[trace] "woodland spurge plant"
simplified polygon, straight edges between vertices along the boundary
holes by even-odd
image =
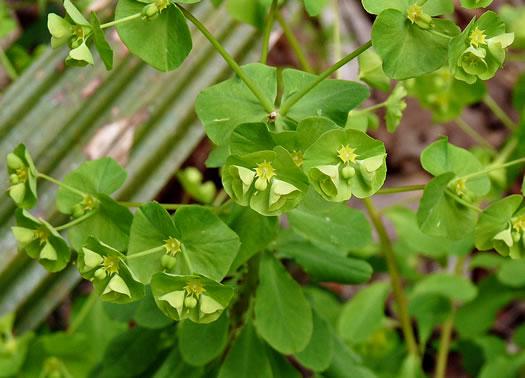
[[[231,67],[235,76],[201,91],[194,108],[208,136],[218,149],[208,163],[221,169],[223,189],[218,192],[213,182],[202,183],[202,174],[192,167],[176,175],[198,204],[128,203],[110,197],[126,182],[126,170],[109,157],[83,163],[60,181],[40,172],[22,144],[6,157],[10,183],[7,193],[18,207],[16,224],[12,230],[21,250],[53,272],[63,269],[74,259],[81,276],[93,283],[95,292],[102,300],[119,304],[148,301],[159,315],[177,322],[178,347],[186,361],[194,361],[192,350],[207,354],[198,364],[208,376],[245,377],[299,376],[283,355],[323,377],[423,376],[423,367],[444,378],[454,325],[458,338],[455,349],[480,340],[467,338],[468,317],[483,307],[483,282],[478,287],[463,275],[465,259],[474,249],[499,252],[490,260],[511,270],[522,265],[525,254],[525,208],[522,194],[506,195],[524,163],[525,134],[486,93],[484,81],[492,78],[504,64],[507,51],[515,39],[499,15],[488,10],[461,29],[453,20],[453,0],[362,0],[364,10],[376,16],[370,40],[316,76],[281,14],[281,8],[294,1],[258,0],[253,12],[267,16],[262,24],[241,1],[228,0],[228,10],[242,21],[249,21],[264,29],[261,61],[240,66],[191,11],[189,4],[200,0],[172,1],[118,0],[115,21],[101,24],[93,12],[88,21],[70,0],[65,0],[66,17],[49,14],[48,25],[54,47],[68,45],[67,65],[95,64],[90,47],[91,40],[108,70],[112,68],[113,55],[103,30],[114,26],[129,50],[160,71],[176,70],[193,48],[188,21],[198,29]],[[437,121],[453,121],[482,145],[471,151],[452,145],[445,136],[430,144],[421,154],[421,166],[432,178],[421,185],[382,188],[387,177],[387,151],[383,142],[367,134],[379,122],[373,111],[385,107],[387,131],[394,133],[402,120],[408,94],[419,99]],[[384,265],[391,281],[375,280],[332,316],[330,308],[339,307],[329,295],[318,288],[299,286],[279,259],[293,259],[314,282],[363,284]],[[483,101],[513,134],[501,147],[492,146],[459,117],[465,106]],[[305,70],[277,68],[266,65],[270,33],[276,20],[281,23]],[[57,183],[56,207],[71,220],[57,227],[29,213],[37,204],[37,180]],[[417,213],[399,205],[379,212],[375,207],[372,196],[411,191],[422,193]],[[358,57],[360,83],[330,78],[337,70]],[[423,276],[416,268],[418,252],[435,259],[442,271]],[[524,361],[524,351],[500,355],[511,377]],[[362,108],[371,88],[391,94],[385,102]],[[303,0],[309,15],[317,16],[327,1]],[[395,245],[386,231],[383,215],[394,222],[399,238]],[[353,197],[362,200],[371,221],[345,202]],[[487,7],[491,0],[463,0],[465,9]],[[384,305],[391,290],[396,304],[386,319]],[[429,343],[434,330],[441,324],[440,341]],[[445,263],[456,263],[456,274],[446,273]],[[509,280],[502,267],[497,288]],[[381,243],[372,243],[372,224]],[[225,335],[219,342],[206,335]],[[188,331],[194,344],[182,340]]]

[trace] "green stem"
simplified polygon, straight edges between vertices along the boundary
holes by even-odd
[[[10,79],[14,81],[18,78],[18,75],[15,68],[14,68],[6,54],[3,50],[4,49],[0,48],[0,63],[4,68]]]
[[[512,154],[518,145],[518,139],[514,136],[503,148],[500,152],[499,155],[489,166],[498,165],[506,161]]]
[[[212,206],[217,207],[219,207],[226,199],[228,195],[224,189],[221,189],[214,200],[212,204]]]
[[[70,222],[60,226],[56,227],[55,226],[55,230],[60,231],[74,226],[80,223],[94,215],[97,211],[96,209],[89,212]]]
[[[269,51],[269,43],[271,31],[274,23],[275,18],[275,14],[278,4],[278,0],[273,0],[266,22],[265,26],[263,43],[263,47],[260,61],[262,64],[266,64]]]
[[[485,169],[471,174],[460,177],[457,179],[462,179],[466,181],[473,178],[478,177],[491,172],[492,171],[500,169],[505,168],[518,164],[525,163],[525,157],[523,158],[518,159],[502,164],[492,164]]]
[[[461,118],[458,118],[455,122],[460,128],[463,132],[469,136],[479,144],[487,148],[493,156],[497,154],[497,152],[491,144],[469,124]]]
[[[255,96],[268,113],[272,113],[275,109],[274,105],[268,100],[255,84],[244,72],[236,62],[228,53],[220,43],[206,28],[202,23],[193,16],[190,12],[180,5],[178,3],[177,5],[186,18],[196,26],[225,60]]]
[[[83,305],[80,311],[68,328],[67,333],[71,334],[74,333],[83,322],[96,302],[98,297],[94,288],[93,288],[87,299]]]
[[[414,195],[407,198],[405,198],[390,205],[385,207],[378,210],[378,214],[384,214],[391,210],[395,208],[402,207],[420,199],[422,197],[419,195]]]
[[[384,107],[387,105],[387,101],[386,101],[379,103],[366,108],[360,109],[357,110],[359,111],[368,111],[368,112],[376,110]]]
[[[450,347],[456,312],[456,304],[453,300],[451,301],[452,307],[452,311],[448,318],[442,327],[436,366],[435,378],[446,378],[447,363],[449,351]],[[455,271],[455,274],[461,276],[461,272],[466,256],[463,256],[458,258]]]
[[[283,30],[283,32],[289,43],[291,48],[296,56],[303,70],[309,73],[314,73],[313,69],[301,48],[301,47],[295,36],[284,18],[278,8],[275,13],[275,17],[281,26]]]
[[[361,46],[353,52],[348,55],[342,59],[320,75],[314,81],[291,97],[281,106],[280,111],[281,116],[284,116],[296,103],[316,86],[335,72],[343,66],[352,60],[371,47],[372,45],[371,40]]]
[[[118,203],[123,206],[131,208],[138,208],[145,204],[146,203],[137,202],[133,202],[119,201]],[[158,204],[162,207],[167,210],[176,210],[186,206],[188,206],[188,204]]]
[[[111,27],[121,23],[127,22],[138,18],[142,16],[142,14],[141,13],[137,13],[132,15],[119,19],[100,25],[100,28],[103,29]]]
[[[381,189],[375,194],[379,195],[390,194],[408,192],[415,191],[424,190],[426,185],[410,185],[412,186],[397,187],[389,188],[385,188]]]
[[[335,61],[341,60],[342,56],[341,44],[340,21],[340,15],[339,0],[333,0],[334,8],[334,22],[333,26],[334,42],[334,53]],[[336,71],[336,79],[341,79],[341,75],[340,71]]]
[[[479,213],[483,212],[483,210],[477,207],[462,199],[458,196],[452,192],[448,189],[445,190],[445,194],[446,194],[453,199],[464,206],[473,210]]]
[[[444,38],[450,39],[454,38],[452,36],[439,32],[434,29],[430,28],[428,31],[433,34]]]
[[[65,189],[70,191],[83,197],[87,197],[87,194],[68,185],[49,176],[39,172],[37,176],[41,178],[51,182]]]
[[[494,114],[509,130],[514,131],[517,127],[513,120],[509,117],[506,113],[496,102],[491,96],[487,93],[483,99],[483,101],[487,106]]]
[[[163,250],[165,250],[166,247],[163,245],[161,246],[155,247],[150,249],[129,255],[126,256],[126,260],[129,260],[145,256],[159,252]]]
[[[398,309],[402,330],[409,353],[417,357],[419,354],[417,345],[408,311],[407,299],[402,286],[401,278],[394,255],[392,244],[380,216],[379,216],[371,199],[366,197],[363,201],[370,217],[377,231],[387,263],[389,273],[391,280],[394,296]]]

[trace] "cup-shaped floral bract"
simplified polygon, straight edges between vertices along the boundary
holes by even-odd
[[[153,276],[151,283],[152,291],[158,306],[164,314],[175,320],[180,320],[189,319],[197,323],[210,323],[217,320],[229,303],[233,295],[233,288],[219,283],[202,276],[196,275],[173,275],[165,273],[158,273]]]
[[[478,79],[487,80],[493,77],[498,69],[503,66],[506,49],[514,42],[514,33],[505,33],[505,24],[502,18],[493,12],[489,11],[481,16],[478,20],[474,17],[470,23],[461,34],[451,40],[449,47],[449,68],[454,77],[465,82],[472,84]]]
[[[44,220],[33,217],[27,210],[21,209],[17,209],[16,214],[16,226],[12,227],[12,231],[18,243],[19,249],[25,251],[30,258],[38,259],[42,266],[49,271],[56,272],[65,268],[69,261],[71,256],[70,249],[65,241],[51,225]]]
[[[53,48],[59,47],[67,43],[69,39],[73,36],[74,32],[73,25],[63,18],[51,12],[48,16],[48,29],[51,35],[51,44]]]
[[[360,131],[351,129],[343,130],[330,130],[324,134],[306,150],[304,158],[304,168],[312,185],[326,200],[336,202],[348,200],[353,195],[359,198],[371,197],[383,184],[386,176],[385,148],[382,142],[374,139]]]
[[[140,207],[135,216],[131,228],[130,241],[128,249],[128,263],[141,282],[148,284],[154,274],[161,271],[183,275],[199,274],[218,281],[222,280],[228,272],[240,246],[239,237],[225,223],[209,210],[198,206],[187,206],[180,209],[172,216],[156,202],[151,202]]]
[[[525,207],[523,204],[523,196],[519,195],[512,195],[495,202],[484,211],[479,219],[475,229],[475,241],[476,247],[480,250],[487,250],[494,249],[503,256],[509,256],[514,259],[525,257]]]
[[[37,202],[37,179],[38,173],[28,152],[23,144],[21,144],[13,150],[13,152],[8,154],[6,159],[7,163],[7,169],[11,186],[7,191],[8,196],[11,197],[18,207],[29,209],[35,206]]]
[[[125,257],[121,252],[101,242],[95,238],[90,237],[79,251],[78,256],[78,268],[81,275],[86,279],[92,281],[97,294],[105,301],[117,303],[127,303],[135,301],[143,297],[145,292],[144,285],[137,280],[132,272],[124,261]]]
[[[254,210],[265,216],[273,216],[282,214],[296,207],[304,196],[308,188],[307,178],[291,156],[284,148],[278,146],[272,151],[262,151],[241,156],[233,155],[229,157],[223,172],[223,184],[226,191],[238,204],[245,206],[249,205]]]

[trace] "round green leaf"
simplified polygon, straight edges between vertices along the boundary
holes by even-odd
[[[462,7],[468,9],[485,8],[489,6],[493,1],[494,0],[460,0],[461,4]]]
[[[224,313],[217,321],[207,324],[199,324],[187,320],[179,323],[177,335],[179,342],[179,347],[183,360],[191,365],[198,366],[202,366],[210,362],[221,354],[224,350],[228,341],[228,318]]]
[[[318,314],[314,309],[312,312],[313,320],[313,332],[310,341],[304,350],[295,354],[294,356],[302,366],[303,366],[314,371],[322,371],[327,369],[332,361],[334,348],[333,340],[329,323]]]
[[[461,276],[445,273],[434,273],[436,274],[428,275],[416,284],[411,294],[413,296],[432,294],[438,294],[450,299],[458,300],[467,302],[475,298],[477,294],[477,288],[471,281]]]
[[[478,172],[484,169],[483,165],[479,161],[472,153],[464,149],[451,145],[446,139],[442,139],[433,143],[424,150],[421,155],[421,164],[425,170],[435,176],[441,175],[447,172],[452,172],[459,177]],[[488,175],[482,175],[471,179],[465,182],[467,189],[479,196],[487,194],[490,189],[490,181]]]
[[[307,117],[314,116],[322,116],[330,119],[340,126],[345,125],[350,110],[354,109],[364,102],[370,95],[368,88],[358,83],[344,80],[324,80],[316,86],[304,96],[285,114],[298,122]],[[315,80],[317,76],[301,71],[293,69],[285,69],[282,74],[282,78],[284,87],[281,103],[285,103],[292,96]]]
[[[173,70],[182,64],[192,49],[191,35],[185,17],[175,4],[170,3],[154,20],[145,20],[141,18],[118,24],[116,28],[121,39],[130,51],[158,70],[164,72]],[[140,13],[145,4],[135,0],[119,0],[115,12],[115,19],[120,19]]]
[[[518,260],[506,260],[502,263],[501,268],[497,273],[497,277],[500,282],[507,286],[519,288],[525,286],[525,259],[520,259]]]
[[[384,62],[383,67],[385,73],[390,77],[397,80],[401,80],[419,76],[429,73],[438,69],[446,63],[449,38],[433,33],[433,31],[453,37],[459,33],[459,28],[450,20],[432,19],[434,26],[431,30],[424,30],[409,21],[406,13],[393,9],[388,9],[381,12],[374,22],[372,33],[372,42],[375,49]]]
[[[155,248],[161,248],[157,252],[130,259],[129,264],[142,282],[149,283],[154,274],[163,270],[161,263],[162,256],[166,254],[167,250],[162,248],[170,238],[176,238],[181,244],[181,251],[175,253],[176,261],[175,267],[167,272],[188,275],[197,273],[218,281],[222,280],[228,272],[240,246],[240,242],[238,236],[212,212],[201,207],[193,206],[184,207],[176,212],[172,218],[156,201],[143,205],[137,212],[133,221],[128,252],[128,257]]]
[[[219,371],[218,378],[245,378],[251,376],[256,373],[258,378],[272,378],[273,376],[270,363],[267,356],[265,345],[260,339],[250,319],[243,327],[238,337],[234,341]]]
[[[227,143],[233,130],[240,124],[247,123],[263,122],[267,120],[268,114],[253,93],[239,77],[235,76],[200,92],[195,104],[195,110],[205,129],[208,136],[215,144],[220,145]],[[244,72],[256,85],[269,102],[274,103],[277,93],[277,86],[276,69],[259,63],[253,63],[240,67]]]
[[[302,351],[306,348],[311,337],[313,328],[312,313],[311,307],[306,299],[300,286],[289,274],[278,260],[269,253],[264,253],[261,260],[259,272],[260,282],[256,292],[255,311],[257,329],[262,337],[275,349],[284,354],[290,354]]]
[[[357,344],[367,339],[380,325],[384,317],[384,311],[385,301],[389,292],[389,283],[382,281],[377,281],[359,291],[352,299],[345,303],[339,318],[337,327],[338,333],[343,339],[352,344]]]
[[[146,291],[145,296],[138,303],[138,305],[134,314],[134,319],[137,324],[142,327],[156,329],[160,328],[164,328],[173,323],[173,320],[169,318],[164,314],[160,311],[156,303],[150,286],[149,285],[145,287]]]
[[[429,182],[426,186],[418,208],[417,217],[418,225],[423,232],[429,235],[437,237],[442,237],[453,240],[459,240],[473,232],[477,220],[477,216],[476,212],[455,201],[447,191],[448,185],[455,176],[453,173],[449,172],[436,177]]]
[[[328,203],[323,199],[312,189],[310,188],[305,199],[300,206],[287,214],[287,217],[291,226],[294,231],[305,238],[318,244],[328,246],[346,252],[350,249],[356,250],[365,246],[371,242],[372,238],[372,231],[369,222],[361,211],[349,207],[343,204]]]

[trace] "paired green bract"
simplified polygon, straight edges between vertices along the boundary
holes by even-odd
[[[447,51],[449,42],[449,38],[459,34],[459,29],[452,21],[431,17],[452,13],[454,9],[451,0],[430,0],[420,7],[415,0],[399,0],[391,1],[363,0],[363,6],[370,13],[378,15],[374,23],[372,31],[372,43],[376,51],[383,61],[384,72],[390,77],[397,80],[401,80],[422,75],[437,70],[446,63]]]
[[[37,259],[48,270],[52,272],[56,272],[65,268],[69,261],[71,256],[71,252],[65,241],[51,225],[42,219],[37,219],[24,209],[17,209],[16,216],[16,227],[12,227],[12,231],[18,243],[20,249],[25,251],[30,258]]]
[[[19,208],[29,209],[33,208],[37,202],[37,179],[38,173],[31,158],[24,145],[20,145],[14,149],[14,151],[7,156],[7,169],[11,186],[8,190],[7,193]]]
[[[475,239],[476,247],[481,250],[487,250],[494,249],[504,256],[509,256],[514,259],[525,257],[525,209],[523,205],[523,196],[519,195],[512,195],[494,203],[483,212],[476,227],[475,234]]]

